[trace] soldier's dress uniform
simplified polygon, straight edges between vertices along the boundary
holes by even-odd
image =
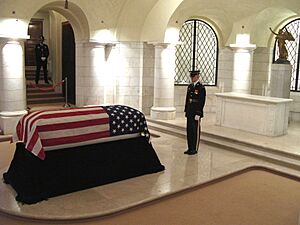
[[[187,118],[187,136],[188,150],[184,153],[187,154],[192,155],[197,153],[198,152],[200,137],[201,126],[200,125],[200,119],[204,116],[203,111],[204,106],[205,104],[206,96],[206,92],[205,88],[199,80],[195,83],[196,84],[192,83],[188,86],[187,91],[185,105],[185,109],[184,111]],[[197,115],[201,118],[198,120],[196,120],[195,117]]]
[[[40,75],[40,71],[41,67],[43,68],[44,78],[45,83],[49,83],[48,80],[47,62],[49,54],[49,50],[47,45],[42,43],[43,44],[38,44],[35,46],[36,64],[36,72],[35,83],[38,84]],[[42,60],[42,57],[45,57],[45,60]]]

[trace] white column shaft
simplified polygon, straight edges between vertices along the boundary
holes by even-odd
[[[155,45],[155,62],[154,85],[154,101],[153,106],[151,109],[151,117],[157,119],[175,119],[176,110],[174,106],[174,87],[175,65],[175,45],[170,45],[163,44],[161,45]]]
[[[15,126],[21,115],[25,114],[27,105],[26,102],[26,83],[24,71],[24,64],[23,41],[11,40],[7,38],[1,38],[0,41],[0,102],[0,127],[4,132],[5,134],[12,133],[14,130]]]
[[[251,92],[252,73],[253,57],[253,50],[256,48],[255,45],[251,45],[241,46],[234,44],[229,46],[234,50],[234,54],[233,76],[232,87],[232,92],[242,93],[246,94],[250,94]]]

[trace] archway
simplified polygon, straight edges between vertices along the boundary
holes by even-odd
[[[65,92],[64,93],[65,88],[58,85],[68,74],[68,102],[74,104],[75,104],[75,97],[76,93],[75,82],[76,73],[75,56],[76,42],[79,42],[89,40],[89,28],[86,16],[81,9],[73,3],[69,3],[68,8],[65,8],[64,2],[52,2],[42,7],[32,16],[29,28],[33,25],[35,21],[40,21],[42,25],[41,31],[36,32],[43,34],[46,38],[50,53],[48,65],[49,77],[55,87],[56,85],[55,91],[51,90],[47,91],[36,91],[46,88],[35,88],[34,93],[30,93],[31,89],[27,88],[27,104],[42,103],[46,104],[55,102],[60,103],[64,102]],[[29,77],[33,79],[35,72],[35,66],[26,64],[26,71],[30,73]],[[73,60],[66,62],[66,56]],[[34,55],[31,46],[31,59]],[[66,28],[66,24],[68,24],[68,28]],[[34,40],[36,35],[33,35]],[[31,60],[25,60],[30,62]]]

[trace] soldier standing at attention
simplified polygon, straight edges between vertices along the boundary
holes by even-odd
[[[187,92],[185,104],[185,115],[187,118],[187,126],[186,128],[187,132],[187,136],[188,150],[183,153],[185,154],[192,155],[197,154],[199,145],[200,138],[201,124],[201,119],[203,116],[203,109],[205,104],[206,96],[206,92],[205,88],[199,80],[200,73],[199,69],[195,71],[190,71],[190,74],[192,82],[187,88]]]
[[[45,83],[49,84],[48,78],[47,63],[48,58],[49,54],[49,50],[47,45],[45,44],[44,43],[44,37],[42,34],[40,37],[40,43],[35,46],[36,65],[36,72],[35,83],[38,84],[39,80],[41,66],[43,68],[44,78]]]

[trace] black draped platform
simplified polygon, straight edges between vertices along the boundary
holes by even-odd
[[[97,144],[58,150],[47,151],[45,160],[41,160],[25,149],[24,143],[17,143],[14,157],[7,172],[3,174],[4,182],[11,185],[17,193],[16,200],[24,203],[31,204],[51,197],[85,189],[146,174],[163,171],[164,167],[160,162],[151,144],[147,141],[145,137],[139,137],[130,139],[108,142]]]

